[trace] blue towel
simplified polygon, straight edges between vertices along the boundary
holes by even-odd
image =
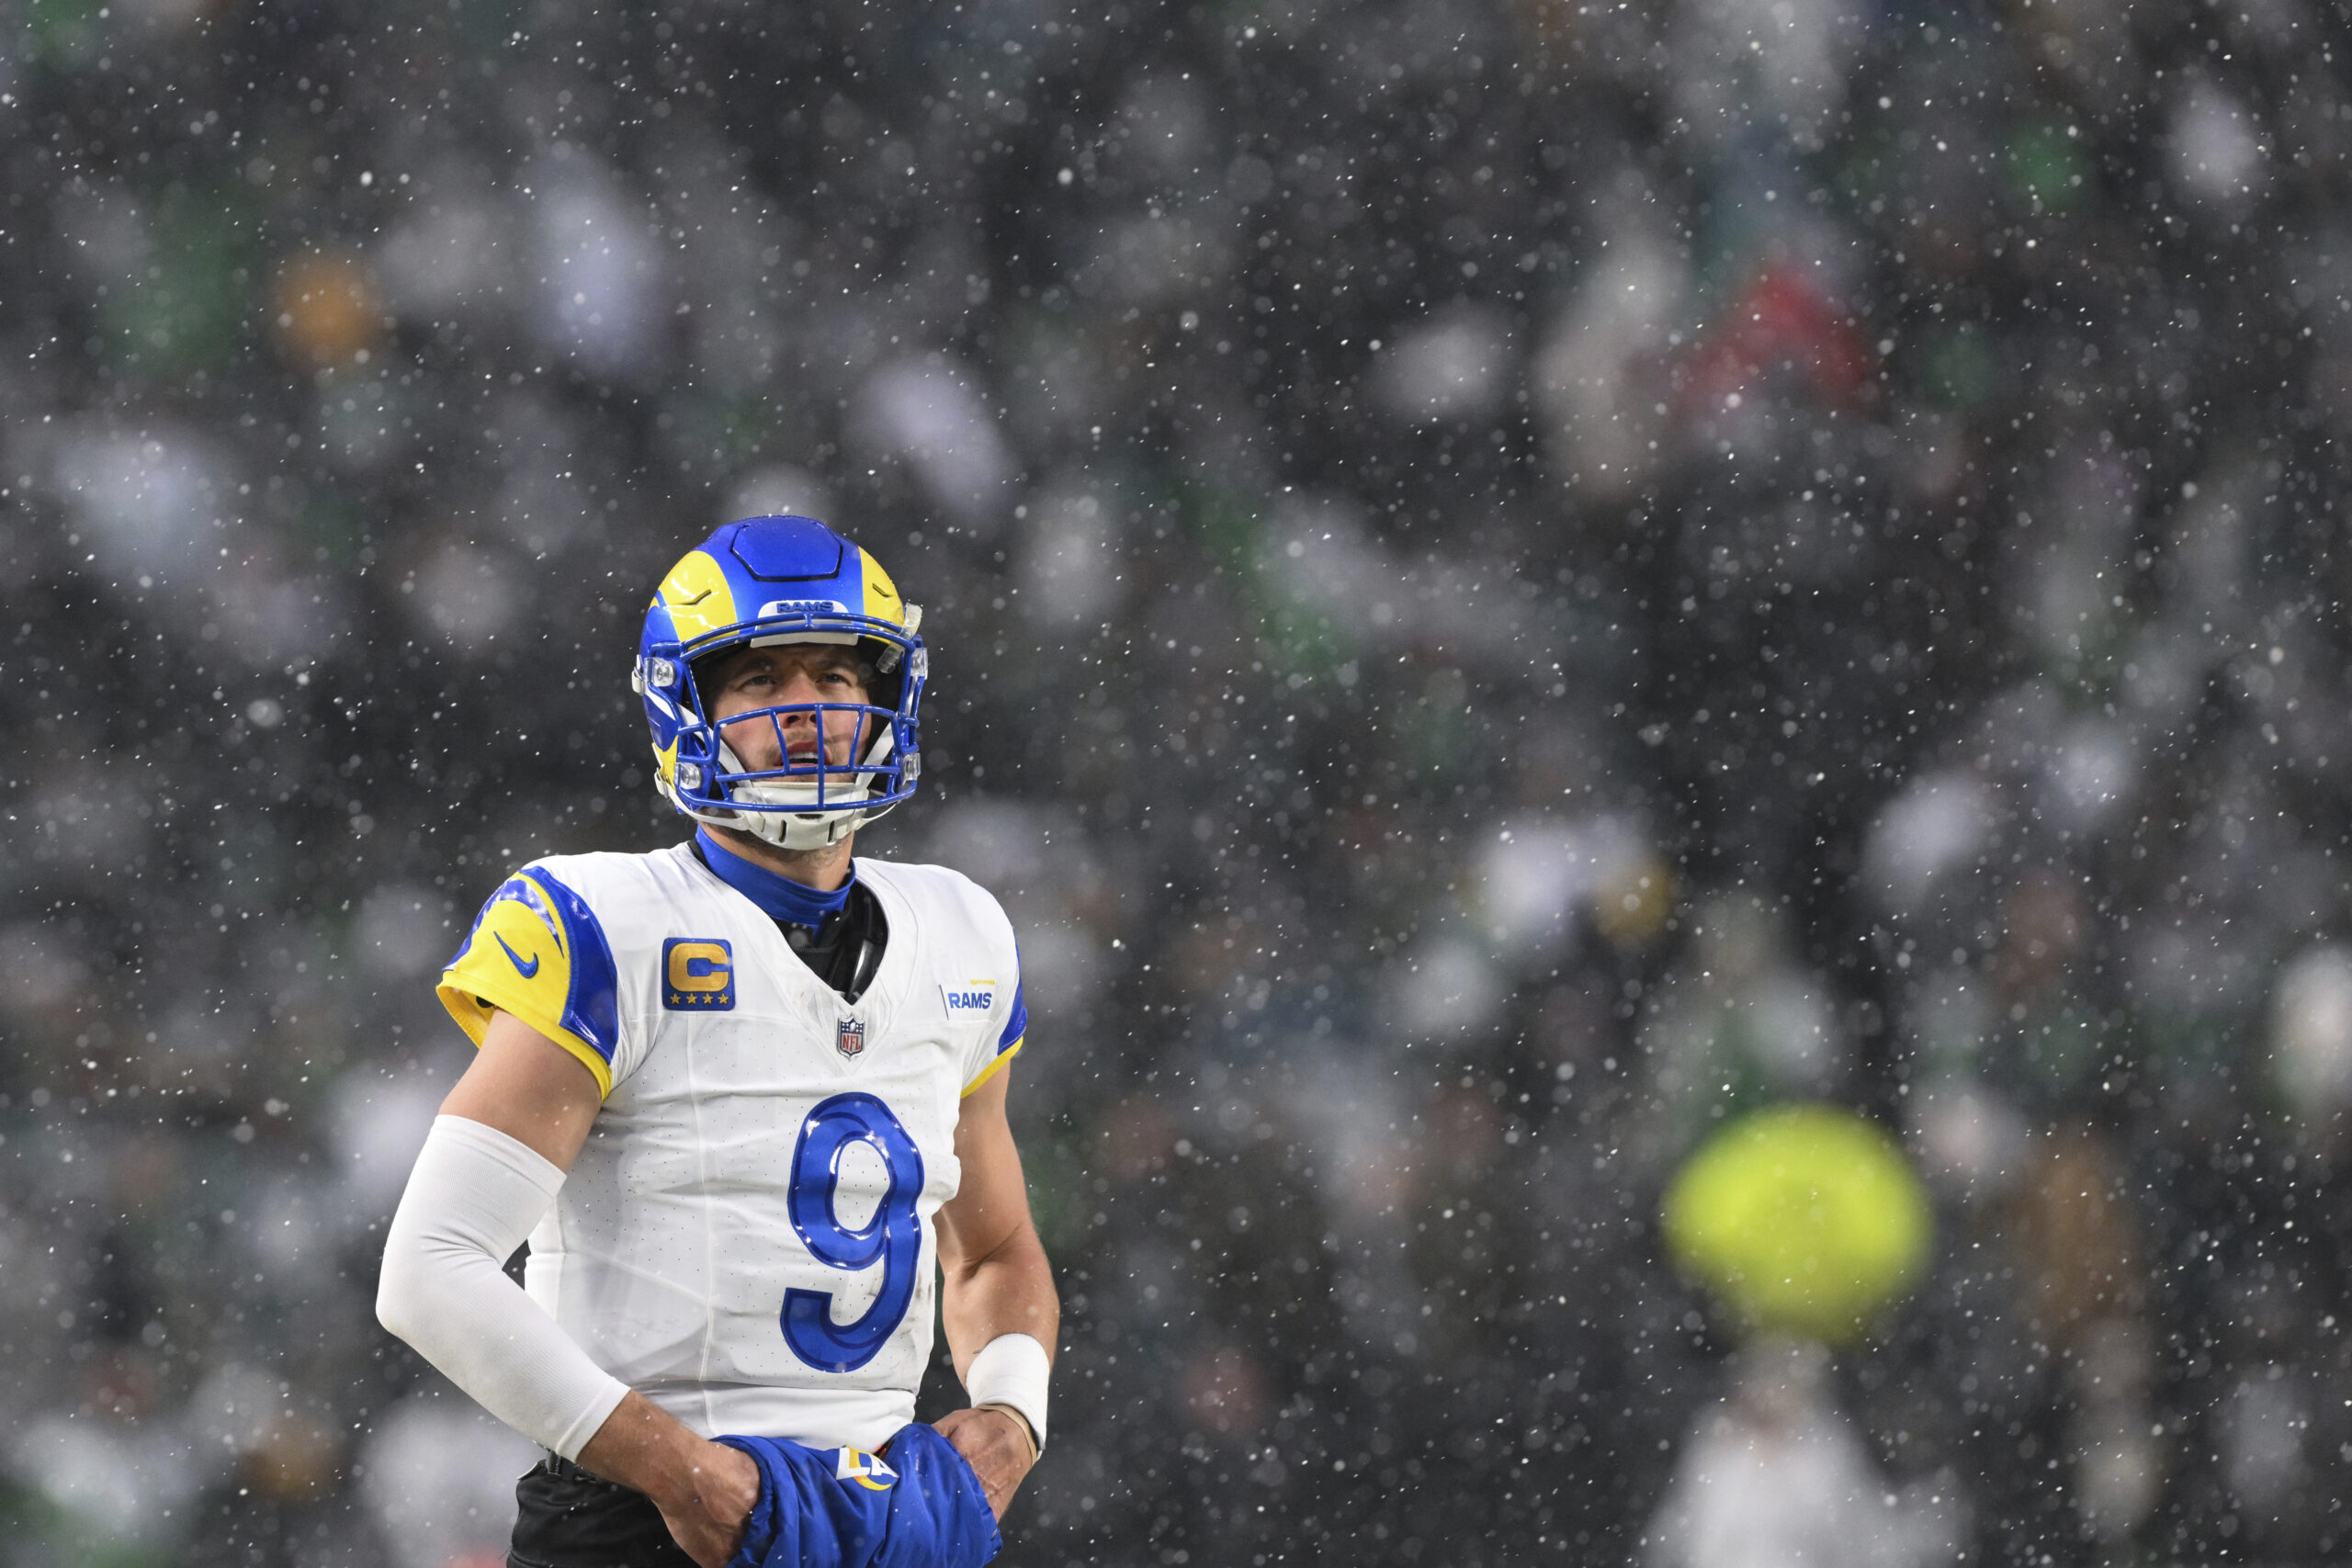
[[[851,1449],[814,1450],[783,1439],[728,1435],[716,1439],[747,1453],[760,1468],[761,1486],[741,1548],[727,1568],[979,1568],[1001,1551],[1001,1538],[978,1478],[948,1441],[928,1424],[913,1423],[899,1429],[879,1456]]]

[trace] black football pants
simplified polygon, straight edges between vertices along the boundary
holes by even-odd
[[[653,1502],[642,1494],[595,1476],[560,1457],[550,1455],[517,1482],[518,1512],[508,1562],[510,1568],[697,1568],[691,1558],[675,1543]]]

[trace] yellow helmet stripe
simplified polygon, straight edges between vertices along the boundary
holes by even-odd
[[[734,595],[719,562],[703,550],[694,550],[682,558],[662,583],[656,598],[669,613],[679,639],[683,643],[734,625],[739,618]]]
[[[901,626],[905,625],[905,607],[901,597],[893,581],[871,554],[859,546],[864,588],[863,615]]]

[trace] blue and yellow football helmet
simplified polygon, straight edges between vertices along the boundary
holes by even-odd
[[[907,604],[874,557],[817,520],[775,514],[728,523],[677,563],[664,578],[647,613],[632,683],[643,699],[657,763],[657,787],[679,810],[698,821],[746,830],[789,850],[816,849],[837,843],[914,793],[920,772],[918,712],[928,667],[918,607]],[[735,648],[814,642],[860,647],[876,671],[867,704],[796,704],[729,716],[729,724],[802,713],[821,731],[826,712],[855,711],[874,739],[846,762],[833,763],[823,755],[761,771],[748,770],[711,724],[695,667]]]

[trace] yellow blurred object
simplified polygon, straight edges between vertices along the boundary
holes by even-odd
[[[1604,936],[1616,947],[1628,948],[1645,946],[1660,934],[1674,908],[1674,879],[1670,868],[1657,856],[1645,852],[1626,856],[1605,869],[1593,891],[1593,919]]]
[[[276,293],[276,325],[281,341],[291,356],[316,367],[337,368],[364,362],[384,333],[382,308],[370,276],[355,259],[337,254],[311,254],[295,259],[281,272]]]
[[[1749,1326],[1840,1344],[1862,1337],[1879,1314],[1914,1284],[1927,1261],[1933,1223],[1925,1188],[1894,1140],[1878,1125],[1848,1111],[1824,1104],[1799,1104],[1761,1111],[1725,1128],[1700,1149],[1668,1186],[1663,1207],[1665,1238],[1677,1266],[1713,1292],[1724,1306]]]

